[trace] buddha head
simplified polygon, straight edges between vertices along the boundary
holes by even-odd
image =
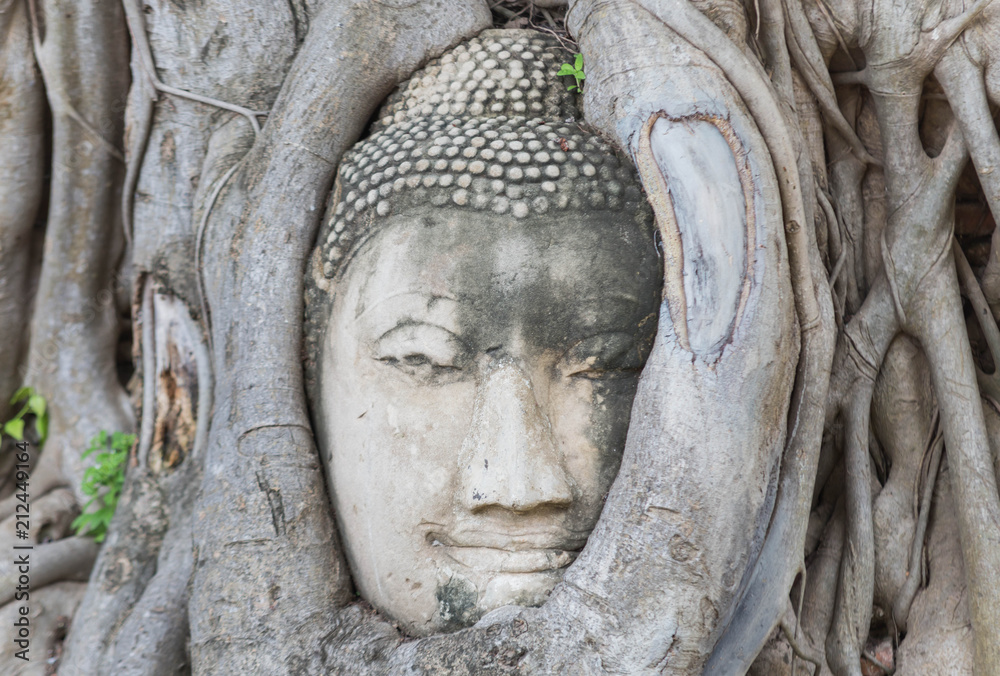
[[[600,138],[578,125],[575,98],[554,75],[564,54],[555,40],[533,31],[489,30],[432,62],[391,95],[367,136],[345,155],[307,277],[306,367],[313,421],[343,544],[359,594],[416,636],[454,630],[503,605],[540,605],[584,546],[618,470],[638,380],[656,332],[662,275],[652,220],[630,163]]]

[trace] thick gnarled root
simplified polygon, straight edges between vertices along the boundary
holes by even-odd
[[[31,232],[44,194],[45,150],[45,92],[32,49],[27,3],[17,0],[0,0],[0,148],[4,149],[0,157],[0,316],[4,317],[0,325],[0,419],[7,420],[8,400],[20,383],[17,368],[22,356],[29,306],[29,277],[31,265]]]
[[[62,654],[63,641],[71,626],[74,615],[87,586],[85,582],[67,582],[53,584],[31,592],[31,597],[28,602],[14,601],[0,608],[0,622],[6,628],[14,627],[17,620],[22,617],[21,608],[27,608],[30,627],[30,648],[27,654],[28,662],[19,658],[16,654],[21,648],[11,640],[0,641],[0,673],[21,676],[51,676],[53,665]]]

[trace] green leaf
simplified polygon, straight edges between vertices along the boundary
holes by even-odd
[[[106,536],[108,526],[112,519],[118,503],[124,483],[127,459],[136,439],[135,435],[116,431],[111,434],[102,430],[90,440],[90,444],[83,457],[93,456],[91,465],[85,469],[81,485],[83,493],[92,497],[84,509],[84,513],[74,522],[74,528],[78,528],[78,533],[93,536],[96,542],[102,542]],[[88,512],[93,504],[94,510]]]
[[[36,418],[35,425],[39,438],[39,445],[44,444],[47,438],[49,421],[48,414],[46,413]]]
[[[18,441],[23,440],[24,420],[19,418],[12,419],[4,424],[3,431]]]
[[[32,394],[28,400],[28,409],[37,416],[43,416],[46,410],[46,401],[43,396],[36,394]]]
[[[82,531],[86,528],[91,516],[90,514],[79,514],[71,523],[71,528],[77,531],[77,535],[82,535]]]
[[[582,81],[586,79],[586,74],[581,71],[575,75],[575,77],[578,81]]]
[[[569,64],[562,64],[560,69],[556,75],[559,76],[574,75],[575,69]]]
[[[14,394],[10,401],[11,404],[15,404],[31,396],[34,392],[33,388],[28,386],[23,386],[18,389]]]
[[[106,431],[102,430],[91,439],[88,447],[82,455],[83,458],[86,458],[93,453],[105,450],[107,443],[106,439],[107,435]]]
[[[575,55],[575,60],[574,64],[575,66],[575,70],[579,71],[583,71],[584,62],[584,58],[581,52]]]

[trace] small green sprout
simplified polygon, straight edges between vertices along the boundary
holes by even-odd
[[[576,82],[568,87],[568,91],[580,91],[582,87],[582,83],[586,76],[583,69],[584,63],[584,59],[581,53],[575,54],[574,64],[563,64],[557,74],[557,76],[573,76]]]
[[[136,439],[135,435],[116,431],[110,436],[103,430],[91,439],[89,448],[83,454],[84,459],[95,452],[96,465],[86,468],[81,486],[84,494],[91,497],[80,515],[72,522],[71,527],[75,529],[78,535],[92,535],[98,544],[105,539],[108,528],[116,508],[124,482],[127,457]],[[88,511],[92,505],[96,505],[95,511]]]
[[[24,441],[25,421],[25,416],[30,413],[34,416],[36,432],[39,438],[39,445],[43,444],[47,438],[49,421],[46,400],[43,396],[35,392],[33,388],[25,386],[18,389],[10,400],[11,404],[25,403],[14,417],[3,424],[2,433],[7,435],[18,441]]]

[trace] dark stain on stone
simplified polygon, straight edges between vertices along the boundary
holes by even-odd
[[[462,578],[452,577],[447,584],[438,587],[436,591],[436,598],[438,602],[438,613],[444,622],[444,631],[453,631],[473,624],[478,621],[482,614],[476,607],[477,593],[472,584]]]

